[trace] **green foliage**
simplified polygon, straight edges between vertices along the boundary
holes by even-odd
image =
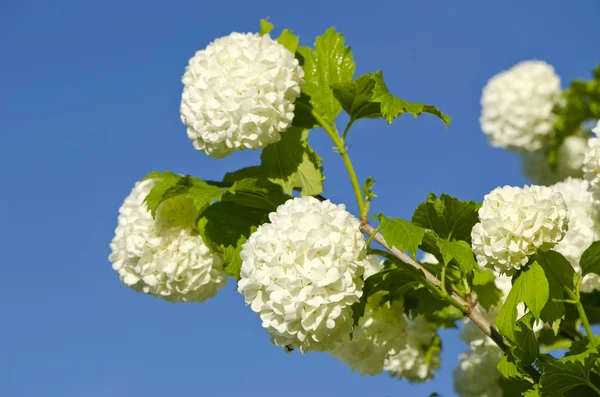
[[[522,367],[528,366],[534,362],[539,355],[539,346],[533,330],[534,318],[532,312],[529,312],[518,321],[515,328],[515,344],[512,346],[511,351],[512,358]]]
[[[375,198],[377,198],[377,196],[372,190],[376,181],[373,177],[368,177],[365,182],[363,188],[364,195],[366,200],[369,201]]]
[[[565,306],[562,301],[569,298],[566,292],[570,291],[572,294],[576,294],[576,281],[578,277],[573,268],[566,258],[559,253],[552,251],[537,254],[536,259],[544,271],[547,280],[549,284],[549,300],[547,304],[541,312],[541,319],[545,322],[549,323],[554,329],[556,333],[561,322],[565,315]]]
[[[440,238],[437,239],[437,244],[444,261],[444,263],[449,264],[454,260],[458,265],[462,273],[466,275],[470,275],[477,264],[474,258],[472,250],[470,245],[464,241],[460,240],[450,241]]]
[[[584,252],[580,260],[580,264],[582,271],[582,276],[590,273],[599,274],[600,276],[600,241],[594,241]]]
[[[285,47],[292,53],[296,53],[299,45],[299,36],[294,35],[292,31],[288,29],[284,29],[281,34],[276,40]]]
[[[331,86],[335,84],[350,81],[354,73],[355,65],[350,48],[344,45],[344,39],[342,34],[336,32],[334,28],[329,28],[323,35],[316,38],[313,51],[310,47],[298,47],[298,53],[303,58],[304,78],[305,82],[303,91],[309,98],[309,102],[313,109],[317,110],[326,123],[332,124],[334,120],[341,110],[341,106],[334,96]]]
[[[295,102],[295,106],[294,117],[292,121],[292,126],[295,127],[311,129],[314,128],[318,128],[320,125],[312,113],[313,109],[311,102],[311,97],[303,91]]]
[[[478,221],[478,204],[473,201],[462,201],[446,194],[442,194],[439,198],[434,194],[430,193],[426,201],[422,203],[416,208],[412,217],[413,223],[424,228],[433,230],[440,238],[449,239],[463,240],[470,244],[471,240],[471,230]]]
[[[550,360],[544,364],[542,376],[540,382],[543,397],[559,397],[570,390],[578,386],[595,387],[590,378],[590,372],[598,356],[597,350],[593,349],[589,349],[582,353],[575,355],[567,356],[559,360]]]
[[[426,286],[410,291],[404,295],[404,304],[405,310],[411,317],[415,317],[421,315],[425,317],[427,321],[439,327],[446,328],[455,328],[457,320],[463,317],[462,312],[444,300],[439,298],[438,294],[435,294]]]
[[[262,36],[268,34],[274,29],[274,25],[268,21],[268,18],[264,19],[261,19],[260,22],[260,35]]]
[[[486,311],[490,309],[491,306],[498,306],[502,298],[503,294],[501,290],[497,288],[494,274],[488,269],[483,269],[477,266],[475,266],[474,276],[472,282],[472,290],[476,293],[478,302]]]
[[[239,276],[242,262],[239,254],[242,246],[250,235],[255,231],[258,226],[268,221],[269,210],[258,208],[253,208],[232,202],[219,202],[212,205],[205,210],[198,219],[197,225],[199,233],[208,244],[219,251],[223,253],[226,265],[225,270],[237,280]]]
[[[565,102],[563,106],[559,106],[555,108],[555,112],[558,116],[554,126],[555,132],[551,138],[547,156],[549,163],[554,165],[557,161],[557,152],[561,143],[569,136],[581,134],[582,123],[589,120],[596,120],[600,119],[600,65],[593,70],[593,78],[590,80],[574,80],[569,88],[563,92]]]
[[[317,195],[323,191],[323,183],[324,177],[321,165],[322,159],[312,150],[307,141],[308,131],[300,128],[292,128],[282,134],[281,140],[264,148],[261,157],[261,170],[268,180],[282,187],[285,193],[291,195],[294,189],[299,189],[303,195]]]
[[[407,292],[417,288],[424,278],[423,273],[411,267],[397,267],[388,267],[366,279],[363,289],[363,295],[360,301],[352,306],[354,324],[356,325],[364,313],[367,300],[370,305],[377,307],[388,302],[397,300],[402,298]],[[375,296],[379,297],[375,301],[370,298]]]
[[[154,213],[162,205],[169,205],[175,200],[189,200],[193,205],[194,211],[185,214],[188,223],[195,225],[206,243],[224,256],[226,265],[225,270],[237,279],[241,265],[240,253],[242,244],[258,226],[268,221],[268,214],[291,197],[281,192],[281,188],[264,178],[261,167],[249,167],[226,175],[222,182],[205,181],[194,177],[177,175],[170,172],[148,174],[157,181],[146,199],[149,210]]]
[[[362,75],[351,81],[336,84],[332,85],[333,93],[344,109],[349,115],[353,121],[363,118],[385,118],[389,124],[396,118],[403,114],[411,113],[415,118],[423,113],[429,113],[434,115],[441,119],[447,127],[452,119],[443,113],[433,105],[428,105],[401,100],[389,92],[383,80],[383,74],[380,70],[373,74],[369,73]]]
[[[424,229],[408,221],[398,218],[387,218],[383,213],[372,217],[380,221],[380,230],[386,241],[390,247],[395,247],[400,250],[409,252],[414,257],[418,248],[422,241],[424,234]]]
[[[165,192],[177,184],[182,177],[169,171],[163,172],[150,172],[143,180],[150,179],[156,180],[155,181],[153,188],[144,201],[152,216],[155,217],[156,211],[161,203],[162,203]]]
[[[498,371],[501,373],[502,377],[509,380],[518,379],[524,379],[524,375],[514,362],[509,359],[509,356],[503,356],[497,366]]]
[[[543,269],[535,260],[519,271],[513,279],[513,286],[505,302],[499,312],[496,318],[496,322],[500,333],[506,337],[511,341],[515,341],[515,325],[517,318],[517,304],[524,302],[535,318],[539,319],[542,310],[548,301],[549,297],[549,284]]]

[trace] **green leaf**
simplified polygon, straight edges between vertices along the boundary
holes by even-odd
[[[541,319],[551,325],[555,333],[558,333],[559,326],[565,315],[565,304],[560,301],[568,297],[565,290],[571,291],[574,295],[576,292],[576,280],[578,277],[569,261],[561,254],[553,251],[541,252],[536,257],[537,261],[543,269],[549,284],[549,301],[542,311],[541,315]]]
[[[515,340],[514,347],[511,348],[511,353],[521,367],[527,366],[533,363],[540,354],[539,347],[533,328],[534,319],[533,315],[530,311],[517,322],[515,332]]]
[[[464,316],[460,310],[434,295],[428,288],[423,287],[407,292],[404,296],[404,303],[405,311],[413,317],[419,315],[423,315],[430,323],[434,324],[438,327],[445,328],[456,328],[456,321]]]
[[[200,215],[197,225],[200,234],[208,244],[218,249],[223,252],[226,263],[225,270],[235,278],[239,280],[239,274],[241,267],[241,260],[239,256],[243,244],[247,239],[256,229],[260,225],[269,221],[268,217],[269,211],[238,204],[234,202],[217,202],[210,206]]]
[[[421,271],[420,276],[414,271],[403,268],[394,268],[392,269],[385,269],[371,276],[365,280],[365,284],[363,290],[363,294],[366,300],[373,295],[380,294],[384,298],[378,303],[382,304],[388,301],[393,301],[399,299],[407,292],[417,287],[423,276]]]
[[[496,321],[499,332],[513,342],[515,339],[515,326],[518,312],[517,307],[519,303],[524,302],[537,321],[540,317],[540,313],[548,301],[549,297],[549,284],[543,269],[538,263],[534,261],[519,271],[513,280],[513,285],[506,300],[500,310],[497,316]]]
[[[173,173],[169,171],[163,173],[155,172],[150,173],[145,179],[154,179],[155,183],[149,194],[147,196],[144,201],[148,209],[151,213],[152,217],[155,217],[156,211],[162,202],[165,192],[175,186],[181,180],[182,176]]]
[[[269,22],[268,19],[268,18],[264,19],[261,19],[260,22],[260,36],[262,36],[268,34],[274,29],[274,25]]]
[[[478,266],[475,269],[472,285],[473,290],[476,294],[479,303],[486,311],[490,309],[491,306],[496,306],[500,303],[503,296],[502,291],[497,288],[494,274],[488,269],[483,269]]]
[[[430,193],[426,201],[422,203],[416,208],[412,218],[413,223],[424,228],[434,230],[440,238],[449,239],[463,240],[470,244],[471,238],[471,230],[478,221],[478,205],[473,201],[462,201],[446,194],[442,194],[439,198],[434,194]]]
[[[350,48],[344,45],[344,39],[342,34],[336,32],[334,28],[329,28],[323,35],[316,38],[313,51],[310,47],[299,47],[298,52],[304,61],[304,78],[305,82],[303,90],[310,98],[310,103],[327,123],[332,124],[334,120],[341,110],[341,106],[334,96],[331,86],[337,83],[350,81],[354,73],[355,64]]]
[[[509,379],[524,379],[524,376],[517,366],[513,361],[510,361],[508,356],[503,356],[497,366],[498,370],[504,378]]]
[[[555,288],[556,290],[555,294],[550,294],[557,297],[562,297],[565,289],[575,293],[576,291],[576,281],[578,277],[569,261],[560,253],[554,251],[540,252],[536,257],[536,261],[541,265],[550,283],[550,286]]]
[[[376,194],[372,192],[375,182],[376,182],[374,178],[370,177],[368,177],[365,182],[363,188],[364,193],[365,197],[366,200],[369,201],[375,198],[378,198]]]
[[[226,184],[232,185],[233,183],[242,179],[254,179],[259,180],[263,179],[266,180],[260,166],[251,166],[249,167],[243,168],[235,171],[226,173],[223,178],[222,182]]]
[[[523,392],[522,397],[541,397],[538,389],[536,385],[535,389],[530,389]]]
[[[331,88],[335,97],[339,102],[346,113],[350,115],[351,119],[356,120],[363,118],[379,118],[383,117],[380,110],[380,103],[370,101],[373,96],[373,91],[375,87],[375,81],[371,73],[360,76],[353,80],[341,83],[333,84]]]
[[[297,49],[299,45],[299,36],[294,35],[292,31],[288,29],[284,29],[281,34],[277,39],[277,41],[293,53],[296,53]]]
[[[439,249],[445,263],[449,265],[452,260],[455,260],[464,275],[470,275],[477,266],[471,247],[467,242],[461,240],[455,241],[449,241],[438,237],[437,242]]]
[[[585,385],[591,385],[590,372],[598,356],[598,352],[594,349],[590,349],[580,354],[565,357],[559,360],[552,361],[545,363],[540,381],[543,397],[558,397],[562,395],[566,392],[578,386]]]
[[[380,214],[372,217],[375,219],[379,219],[381,228],[380,229],[387,243],[391,247],[395,247],[400,250],[409,252],[414,257],[418,248],[422,241],[425,233],[424,229],[408,221],[398,218],[386,218],[384,214]]]
[[[282,187],[283,191],[290,195],[295,188],[300,189],[303,195],[317,195],[323,191],[323,183],[324,177],[321,165],[322,160],[311,148],[307,141],[308,131],[300,128],[291,128],[282,134],[281,140],[264,148],[261,157],[261,170],[268,180]]]
[[[311,103],[311,97],[303,91],[295,102],[295,106],[294,117],[292,121],[292,126],[295,127],[311,129],[320,127],[320,125],[312,113],[313,111],[313,107]]]
[[[409,113],[416,117],[425,112],[436,116],[442,120],[446,126],[450,126],[451,118],[443,113],[433,105],[427,105],[419,103],[414,103],[402,100],[392,95],[388,90],[383,80],[383,75],[381,71],[378,71],[372,76],[376,83],[373,92],[372,102],[379,102],[381,113],[387,120],[389,124],[397,117],[405,113]]]
[[[434,106],[410,102],[399,99],[389,92],[383,80],[383,75],[381,71],[378,71],[373,74],[370,73],[360,76],[353,80],[332,85],[334,95],[340,103],[342,107],[350,116],[352,120],[357,120],[363,118],[384,118],[390,123],[399,116],[406,113],[411,113],[415,118],[423,113],[429,113],[434,115],[441,119],[447,127],[452,119]]]
[[[582,276],[592,273],[600,275],[600,241],[594,241],[584,252],[581,257],[580,264],[582,271]]]

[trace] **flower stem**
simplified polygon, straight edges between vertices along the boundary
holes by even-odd
[[[501,348],[504,352],[508,352],[508,348],[504,342],[502,337],[497,330],[482,313],[453,291],[445,291],[447,296],[442,298],[452,305],[460,310],[476,325]],[[395,247],[390,247],[385,240],[382,234],[376,233],[374,239],[378,243],[397,258],[403,262],[423,272],[425,281],[436,290],[440,290],[441,282],[435,276],[414,259]],[[533,379],[535,383],[539,383],[540,374],[531,364],[523,368],[526,373]],[[361,229],[365,234],[370,235],[374,232],[374,228],[367,223],[361,225]]]
[[[356,198],[361,221],[365,221],[367,218],[367,213],[365,203],[360,185],[355,171],[344,144],[344,140],[339,135],[335,127],[332,128],[318,113],[312,110],[312,115],[326,132],[332,140],[343,160],[351,181]],[[349,128],[347,125],[345,133],[346,135]]]
[[[567,294],[574,302],[575,300],[575,305],[589,340],[590,345],[593,347],[597,347],[594,335],[589,321],[578,295],[571,291],[567,289]]]
[[[342,137],[342,141],[346,142],[345,141],[348,133],[351,127],[355,121],[355,119],[351,118],[349,122],[347,124],[343,132]]]

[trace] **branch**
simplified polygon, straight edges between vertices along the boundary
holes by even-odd
[[[468,309],[463,312],[468,318],[482,330],[484,334],[491,338],[504,352],[508,352],[508,348],[504,343],[502,337],[496,328],[492,326],[485,316],[461,297],[453,291],[449,291],[449,297],[455,302]],[[394,247],[389,247],[381,233],[375,233],[373,239],[403,262],[423,272],[426,279],[430,284],[437,288],[441,288],[441,281],[439,280],[419,263],[402,251]],[[533,378],[536,383],[539,382],[540,374],[533,366],[529,365],[523,369]],[[369,236],[373,234],[375,230],[372,226],[367,223],[361,223],[361,231]]]

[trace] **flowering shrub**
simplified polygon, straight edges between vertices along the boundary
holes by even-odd
[[[173,302],[202,302],[214,296],[230,277],[250,309],[258,315],[272,342],[287,352],[325,352],[339,359],[358,374],[374,376],[384,372],[413,383],[431,380],[441,365],[439,329],[461,326],[460,336],[469,346],[454,371],[454,389],[461,397],[547,397],[600,395],[600,358],[591,325],[600,323],[600,143],[587,127],[600,119],[600,67],[589,81],[577,80],[563,91],[553,67],[541,61],[527,61],[493,77],[483,90],[481,126],[491,145],[519,153],[525,174],[536,184],[523,187],[506,186],[493,189],[480,203],[432,193],[416,208],[410,219],[369,214],[375,179],[359,180],[348,152],[351,128],[357,120],[379,118],[391,123],[403,114],[436,116],[447,128],[452,120],[434,105],[411,102],[391,94],[380,70],[355,77],[353,56],[342,35],[331,27],[308,48],[289,29],[271,37],[273,25],[263,19],[258,33],[237,33],[215,40],[189,60],[183,79],[181,118],[196,149],[218,159],[240,150],[261,148],[260,163],[226,174],[219,182],[167,172],[153,172],[137,183],[121,207],[109,258],[122,283],[137,291]],[[321,157],[309,146],[309,132],[317,127],[325,130],[347,170],[359,211],[355,215],[323,196],[324,171]],[[335,122],[343,110],[349,120],[341,133]],[[556,349],[567,349],[564,358]]]

